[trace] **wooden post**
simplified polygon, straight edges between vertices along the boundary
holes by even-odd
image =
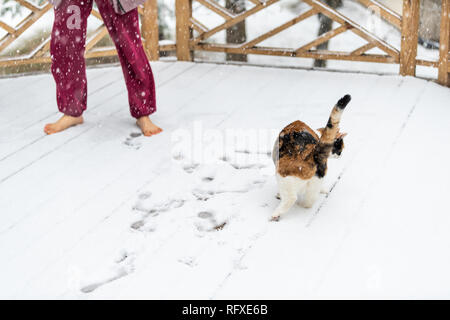
[[[418,39],[419,12],[420,8],[419,0],[403,0],[402,25],[401,47],[400,58],[400,75],[405,76],[415,76],[416,68],[416,62]]]
[[[149,60],[151,61],[155,61],[159,60],[159,38],[158,15],[158,7],[157,0],[147,0],[144,5],[144,10],[142,24],[142,33],[145,40],[144,47]]]
[[[450,39],[450,0],[442,0],[442,7],[440,37],[440,46],[439,71],[438,80],[440,84],[450,87],[450,75],[449,71],[450,65],[449,61]]]
[[[176,47],[177,57],[179,61],[191,61],[192,57],[190,49],[190,41],[192,33],[191,27],[192,5],[192,0],[176,0]]]
[[[242,44],[247,41],[246,28],[246,20],[243,20],[231,27],[226,29],[226,44]],[[225,7],[231,12],[236,15],[243,13],[246,9],[245,1],[237,0],[225,0]],[[247,62],[248,58],[246,54],[242,54],[226,53],[226,60],[229,61]]]

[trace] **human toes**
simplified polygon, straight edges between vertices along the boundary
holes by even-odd
[[[55,132],[54,131],[51,124],[47,124],[44,128],[44,132],[47,134],[51,134]]]
[[[153,135],[152,131],[150,130],[142,130],[143,134],[143,135],[148,137]]]

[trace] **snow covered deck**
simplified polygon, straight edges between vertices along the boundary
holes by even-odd
[[[161,135],[149,138],[140,137],[128,110],[126,92],[120,67],[88,69],[89,98],[85,124],[49,137],[42,132],[44,124],[57,118],[53,78],[48,74],[0,80],[0,298],[214,298],[450,298],[450,210],[448,204],[450,185],[449,147],[450,90],[434,83],[412,78],[255,67],[171,62],[152,63],[158,86],[158,111],[153,119],[165,129]],[[324,126],[333,103],[347,92],[354,97],[343,117],[342,130],[349,133],[342,159],[330,160],[326,186],[332,191],[309,210],[296,206],[277,223],[267,221],[278,202],[272,164],[269,155],[273,142],[267,135],[299,118],[314,127]],[[260,132],[261,142],[257,151],[231,142],[232,154],[197,162],[188,157],[190,140],[194,150],[200,141],[205,149],[225,131]]]

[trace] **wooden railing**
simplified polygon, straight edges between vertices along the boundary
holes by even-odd
[[[357,0],[365,5],[377,7],[382,18],[400,29],[402,34],[401,49],[399,50],[319,0],[302,0],[310,6],[309,10],[269,31],[240,45],[222,44],[206,41],[212,36],[221,31],[231,27],[252,15],[280,1],[278,0],[250,0],[255,5],[243,13],[237,15],[230,12],[213,0],[194,0],[223,17],[224,22],[211,29],[206,28],[201,22],[192,15],[192,0],[176,0],[177,33],[177,55],[179,60],[191,60],[191,53],[197,51],[208,51],[241,54],[255,54],[304,58],[344,60],[383,63],[396,63],[400,65],[400,74],[415,76],[416,66],[421,65],[439,68],[439,83],[449,86],[449,59],[448,55],[449,47],[449,6],[450,0],[443,0],[442,11],[440,55],[439,61],[417,59],[418,28],[419,18],[419,0],[404,0],[402,17],[382,5],[374,0]],[[282,48],[257,46],[263,41],[277,34],[318,13],[321,13],[339,24],[338,27],[297,48]],[[344,32],[352,32],[367,42],[360,47],[348,52],[316,50],[314,48]],[[384,54],[371,54],[366,52],[374,48],[379,48]]]
[[[442,4],[440,40],[440,55],[438,68],[439,68],[438,82],[442,84],[450,87],[450,64],[449,60],[450,42],[450,0],[442,0]]]
[[[397,49],[393,46],[319,0],[301,0],[310,7],[307,11],[267,32],[238,45],[232,44],[212,42],[211,37],[218,33],[231,27],[280,1],[281,0],[249,0],[251,6],[244,12],[237,14],[233,13],[214,0],[176,0],[176,44],[160,45],[158,39],[157,0],[148,0],[143,7],[139,8],[142,19],[142,32],[145,49],[150,60],[158,60],[161,51],[176,51],[177,60],[192,61],[194,52],[201,51],[307,58],[326,60],[326,59],[399,64],[399,74],[415,76],[417,65],[439,68],[438,82],[450,87],[450,65],[449,60],[450,38],[450,0],[442,0],[442,5],[439,61],[417,59],[419,11],[419,0],[404,0],[402,17],[374,0],[356,0],[368,7],[377,8],[381,18],[395,26],[401,31],[401,48]],[[291,48],[266,47],[259,44],[306,19],[320,13],[338,23],[338,27],[319,36],[311,42]],[[32,12],[15,27],[0,22],[0,27],[8,32],[0,41],[0,53],[47,12],[51,7],[50,3],[37,7],[24,0],[15,0]],[[26,56],[0,58],[0,67],[36,63],[49,63],[50,59],[48,52],[50,39],[46,39]],[[350,51],[331,51],[314,49],[319,45],[345,32],[351,32],[364,40],[365,44]],[[96,48],[95,46],[108,32],[102,24],[88,40],[86,47],[86,58],[114,56],[116,52],[114,48]],[[208,28],[197,18],[193,16],[192,1],[196,1],[201,5],[222,17],[223,21],[213,28]],[[368,53],[373,47],[382,50],[381,54]],[[100,14],[94,10],[92,14],[101,20]]]
[[[143,42],[150,60],[155,60],[159,59],[159,52],[164,51],[175,51],[175,45],[159,45],[157,15],[158,11],[157,6],[157,0],[148,0],[139,10],[141,17]],[[25,0],[14,0],[19,4],[31,12],[15,26],[11,26],[5,23],[0,20],[0,29],[6,30],[6,34],[0,39],[0,54],[4,51],[25,32],[29,29],[50,10],[52,9],[52,5],[46,1],[42,6],[36,6]],[[28,53],[24,55],[17,55],[10,57],[0,57],[0,67],[9,67],[14,66],[47,63],[51,62],[49,51],[50,45],[50,35],[38,44]],[[114,47],[95,47],[108,33],[106,28],[102,22],[101,24],[89,37],[86,44],[85,58],[96,58],[116,56],[117,53]],[[96,10],[92,10],[92,16],[103,22],[100,13]]]

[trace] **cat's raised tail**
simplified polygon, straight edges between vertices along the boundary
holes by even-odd
[[[351,100],[351,96],[348,94],[346,95],[339,100],[336,105],[338,107],[341,109],[345,109],[345,108],[347,105]]]
[[[351,100],[351,96],[347,94],[339,100],[333,108],[330,115],[326,127],[321,130],[321,136],[319,142],[316,146],[314,152],[314,161],[317,167],[316,174],[319,178],[323,178],[325,176],[327,169],[327,160],[332,150],[333,144],[339,131],[339,125],[342,114],[344,110],[350,101]]]
[[[338,101],[332,110],[326,126],[322,132],[320,139],[319,144],[326,144],[333,143],[339,130],[339,125],[342,114],[344,110],[348,104],[351,100],[351,95],[347,94]]]

